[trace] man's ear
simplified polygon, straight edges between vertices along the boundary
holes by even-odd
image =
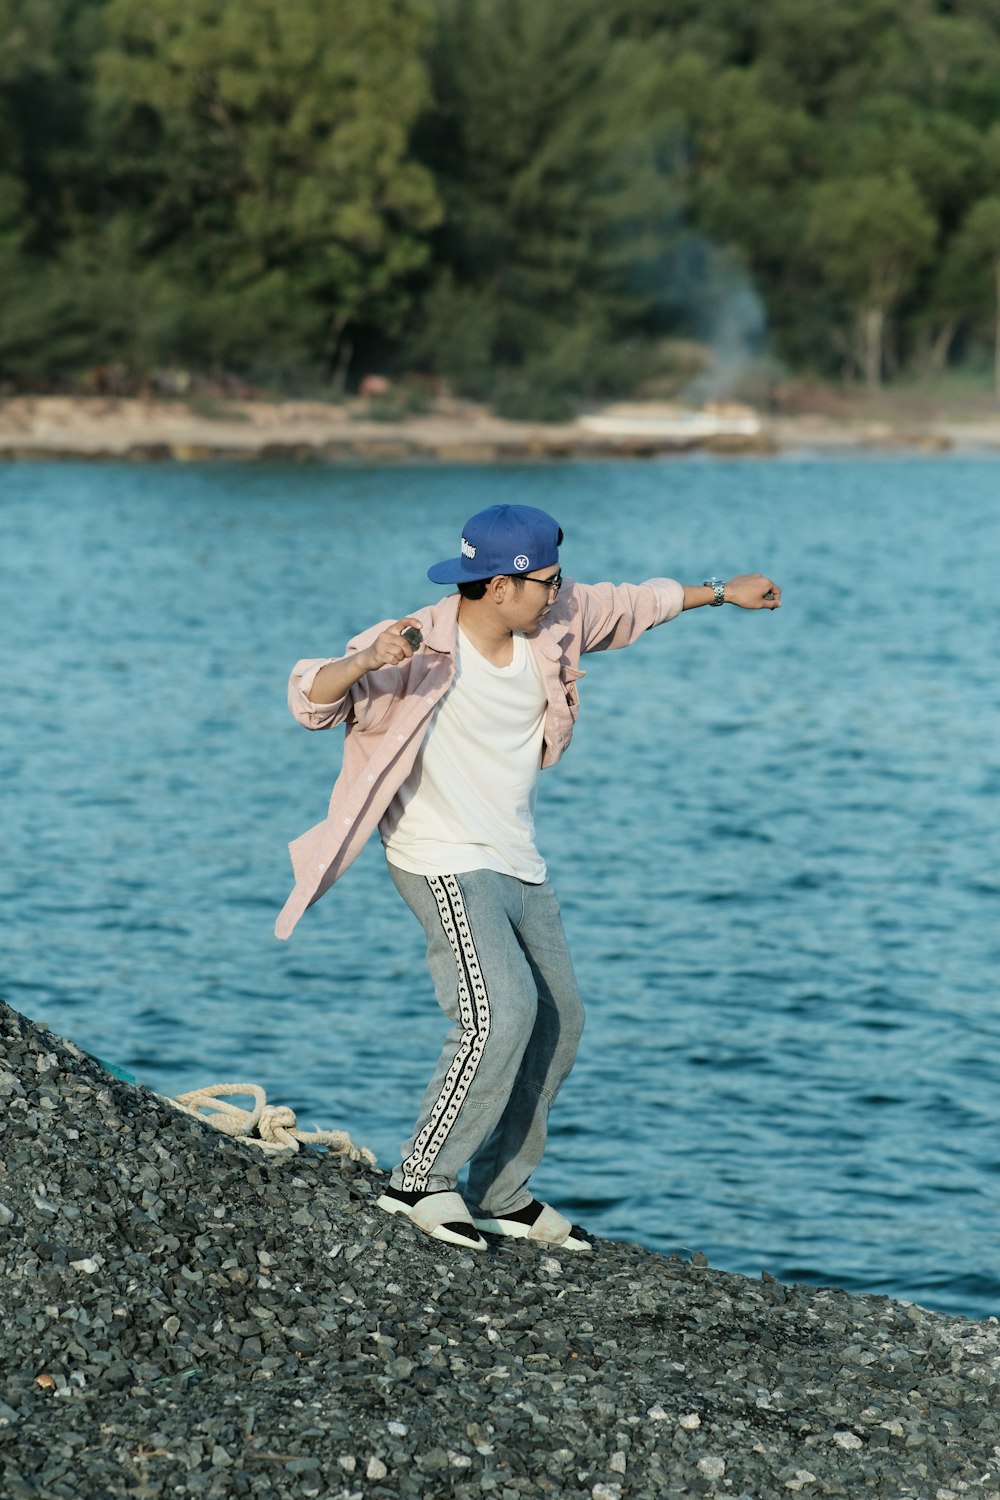
[[[504,575],[498,575],[490,579],[488,586],[488,592],[491,598],[497,603],[501,602],[505,595],[510,580]]]

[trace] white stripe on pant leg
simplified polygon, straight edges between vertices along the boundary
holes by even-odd
[[[458,973],[457,1000],[464,1035],[441,1089],[407,1159],[402,1163],[403,1191],[418,1191],[431,1175],[438,1156],[457,1118],[473,1083],[484,1053],[491,1026],[489,998],[459,883],[454,876],[427,877],[427,884],[435,899],[443,930],[455,956]]]

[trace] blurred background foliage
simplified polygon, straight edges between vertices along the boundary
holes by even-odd
[[[1000,372],[1000,0],[582,0],[0,0],[0,382],[4,389],[129,389],[207,374],[225,386],[338,397],[368,372],[420,373],[512,416],[559,418],[587,398],[732,387],[735,371],[804,371],[869,385],[958,369]]]

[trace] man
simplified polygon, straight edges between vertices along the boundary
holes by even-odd
[[[645,631],[697,606],[730,603],[745,609],[779,608],[780,588],[760,573],[688,587],[666,578],[635,585],[586,585],[563,580],[557,555],[564,536],[555,519],[532,507],[503,504],[478,513],[464,527],[459,555],[428,569],[433,583],[457,585],[458,592],[405,618],[376,625],[350,642],[345,657],[299,661],[291,676],[289,702],[296,719],[313,730],[346,724],[344,760],[326,819],[290,846],[297,884],[277,923],[278,936],[287,937],[300,916],[345,870],[378,825],[394,884],[425,930],[429,966],[439,1001],[451,1024],[412,1134],[378,1204],[439,1240],[484,1250],[482,1231],[586,1252],[590,1238],[555,1209],[533,1199],[527,1181],[543,1155],[549,1108],[573,1064],[584,1017],[557,903],[533,837],[537,772],[557,762],[569,744],[577,714],[581,654],[629,645]],[[466,1199],[457,1190],[459,1174],[468,1167]]]

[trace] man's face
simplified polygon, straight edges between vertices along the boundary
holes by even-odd
[[[504,595],[502,610],[505,623],[511,630],[523,633],[529,633],[538,627],[553,605],[557,596],[557,589],[549,586],[550,581],[558,581],[561,575],[558,563],[528,575],[509,580]]]

